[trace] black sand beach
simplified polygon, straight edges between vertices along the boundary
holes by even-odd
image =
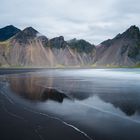
[[[23,106],[15,103],[9,100],[6,97],[1,89],[3,87],[0,87],[0,135],[0,140],[48,140],[54,140],[58,139],[65,140],[85,140],[89,139],[85,137],[85,136],[74,129],[64,124],[58,120],[53,119],[48,117],[44,114],[40,114],[39,112],[34,112],[33,110],[29,110],[27,109]],[[11,74],[29,72],[36,71],[39,69],[0,69],[0,74]]]
[[[140,92],[140,88],[139,84],[140,80],[140,69],[0,69],[0,136],[0,140],[51,140],[61,139],[62,140],[133,140],[140,140]]]

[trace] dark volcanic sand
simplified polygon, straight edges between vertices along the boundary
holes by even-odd
[[[139,87],[140,79],[140,69],[0,69],[0,140],[58,140],[56,139],[65,140],[129,140],[140,140],[140,85]]]
[[[5,68],[0,68],[0,75],[11,74],[15,74],[29,72],[36,72],[34,71],[44,70],[40,68],[22,68],[18,69],[14,68],[7,68],[9,69]]]
[[[4,96],[0,94],[0,139],[3,140],[12,140],[10,139],[17,140],[37,140],[41,139],[52,140],[60,139],[63,140],[78,140],[78,139],[82,140],[86,140],[88,138],[86,138],[82,135],[73,129],[67,126],[56,120],[48,118],[47,116],[36,113],[31,112],[25,109],[21,106],[15,104],[11,104]]]
[[[85,136],[74,129],[64,124],[58,120],[52,119],[48,117],[44,114],[40,114],[27,109],[23,106],[15,103],[10,102],[3,94],[0,94],[0,140],[54,140],[58,139],[63,140],[85,140],[89,139],[85,137]],[[20,73],[36,71],[39,69],[4,69],[0,69],[0,74],[5,74]]]

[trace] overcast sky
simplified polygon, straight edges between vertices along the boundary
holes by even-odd
[[[28,26],[31,26],[35,28],[40,32],[50,38],[57,36],[63,35],[66,41],[72,38],[76,38],[80,39],[81,38],[91,42],[92,43],[97,44],[101,42],[106,39],[114,37],[117,34],[122,32],[132,25],[136,25],[140,27],[140,0],[0,0],[1,4],[0,5],[0,27],[2,27],[11,24],[21,29],[22,29]]]

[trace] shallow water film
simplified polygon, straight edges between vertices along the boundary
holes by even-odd
[[[4,140],[13,139],[29,139],[54,140],[58,139],[65,140],[131,140],[140,140],[140,69],[66,69],[53,69],[43,70],[45,69],[34,72],[29,72],[17,74],[5,74],[0,76],[0,126],[1,136],[0,134],[0,139]]]

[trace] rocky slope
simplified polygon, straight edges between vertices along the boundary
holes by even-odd
[[[10,38],[16,34],[16,33],[20,32],[20,30],[12,25],[7,26],[5,27],[0,29],[0,41],[4,41]]]
[[[130,28],[123,33],[122,34],[118,34],[115,38],[107,40],[101,43],[101,44],[97,46],[97,51],[95,61],[96,59],[96,65],[107,66],[134,66],[139,64],[140,62],[140,33],[139,28],[135,26],[131,26]]]
[[[31,27],[28,27],[21,31],[20,31],[13,36],[9,39],[3,42],[0,42],[0,65],[3,66],[11,66],[18,67],[16,66],[22,67],[20,66],[40,67],[50,67],[71,66],[83,66],[87,65],[92,64],[94,60],[95,50],[95,46],[90,45],[90,47],[92,47],[93,52],[87,52],[83,50],[84,51],[79,52],[78,49],[71,48],[67,42],[66,42],[62,36],[51,39],[49,39],[46,37],[42,35],[37,31]],[[85,41],[84,43],[89,45],[89,43]],[[81,46],[82,48],[82,45],[78,46],[80,47]]]
[[[138,27],[132,26],[123,33],[118,35],[112,39],[109,39],[103,42],[99,46],[95,46],[84,40],[80,39],[81,40],[74,39],[67,41],[65,41],[63,36],[57,37],[50,39],[40,33],[32,27],[28,27],[21,31],[21,30],[11,25],[12,26],[7,26],[1,29],[0,30],[0,66],[5,67],[26,67],[58,67],[79,66],[83,67],[92,66],[102,66],[106,67],[119,66],[135,66],[140,64],[140,31]]]

